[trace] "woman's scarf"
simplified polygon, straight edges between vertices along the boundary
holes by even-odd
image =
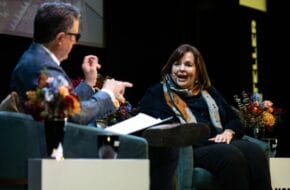
[[[181,123],[188,123],[190,122],[197,123],[196,117],[195,116],[184,101],[182,99],[179,95],[188,96],[186,97],[192,96],[192,92],[190,90],[186,89],[182,89],[177,86],[169,75],[166,75],[163,81],[163,88],[164,96],[166,101],[169,106],[177,116]],[[205,101],[208,107],[210,117],[211,121],[218,131],[222,131],[222,126],[219,113],[218,107],[215,101],[211,96],[206,90],[201,90],[201,94]]]

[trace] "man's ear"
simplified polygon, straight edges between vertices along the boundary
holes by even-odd
[[[60,32],[56,35],[55,40],[56,41],[58,42],[56,43],[62,43],[63,40],[66,35],[65,32]]]

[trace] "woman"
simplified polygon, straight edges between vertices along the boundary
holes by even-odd
[[[203,123],[209,126],[211,131],[210,137],[207,141],[197,145],[193,145],[195,166],[201,167],[206,169],[216,176],[223,190],[255,190],[260,189],[267,190],[271,190],[270,174],[267,157],[257,145],[240,139],[243,135],[243,130],[239,119],[231,107],[211,84],[203,58],[199,51],[194,47],[187,44],[183,44],[174,51],[161,71],[161,82],[148,89],[138,106],[138,111],[143,112],[158,118],[166,118],[170,116],[174,116],[174,121],[183,123],[196,122]],[[149,148],[149,154],[150,160],[153,167],[151,174],[151,189],[172,189],[172,178],[174,174],[174,170],[170,169],[171,175],[163,168],[167,167],[163,164],[169,164],[169,159],[172,163],[169,168],[176,167],[176,161],[178,158],[178,152],[174,147],[170,150],[159,149]],[[164,176],[159,187],[157,187],[162,175],[167,176],[167,184]],[[167,162],[158,160],[158,157],[167,160]],[[163,151],[162,153],[157,151]]]

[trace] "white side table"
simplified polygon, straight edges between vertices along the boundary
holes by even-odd
[[[149,190],[149,159],[66,159],[63,161],[57,161],[53,159],[29,159],[28,176],[28,190],[79,190],[83,189],[88,190],[95,190],[99,189],[108,190]]]
[[[290,189],[290,158],[270,158],[270,167],[272,186],[273,190],[278,189]]]

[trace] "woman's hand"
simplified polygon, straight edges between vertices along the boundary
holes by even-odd
[[[219,134],[214,137],[209,139],[210,141],[214,141],[216,143],[224,143],[229,144],[233,138],[235,133],[233,133],[235,132],[229,129],[227,129],[225,130],[220,134]]]

